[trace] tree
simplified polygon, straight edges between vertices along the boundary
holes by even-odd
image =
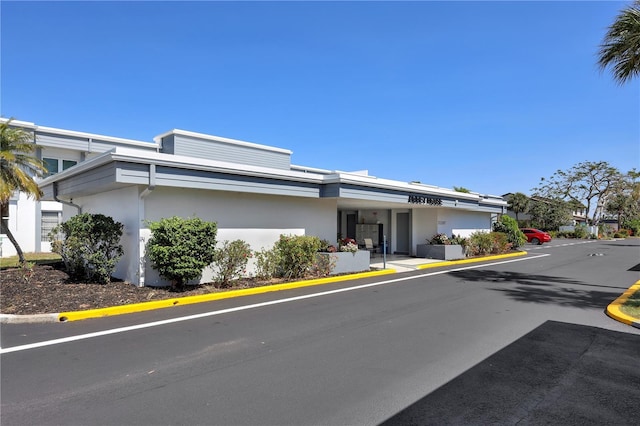
[[[10,126],[11,119],[6,122],[0,123],[0,205],[2,212],[8,209],[9,201],[13,193],[17,191],[24,192],[28,197],[32,197],[37,200],[42,196],[42,192],[35,181],[34,176],[41,177],[46,171],[44,163],[32,155],[37,147],[33,142],[33,135],[23,130]],[[0,220],[2,233],[6,234],[16,250],[18,255],[20,264],[25,265],[24,253],[4,220]]]
[[[558,198],[548,199],[532,198],[530,202],[528,213],[531,217],[532,226],[544,230],[557,230],[561,226],[570,223],[572,217],[568,203]]]
[[[464,193],[469,193],[472,192],[468,189],[464,187],[459,187],[455,186],[453,187],[454,191]]]
[[[523,213],[527,211],[529,207],[530,200],[525,194],[520,192],[516,192],[509,197],[508,204],[508,209],[514,212],[516,216],[516,221],[519,221],[518,214]]]
[[[549,179],[542,178],[538,187],[531,191],[536,195],[551,199],[557,198],[567,201],[572,200],[576,202],[585,204],[587,221],[591,212],[591,224],[597,225],[602,214],[607,201],[622,178],[621,172],[604,161],[596,162],[590,162],[586,161],[575,165],[567,171],[559,170]]]
[[[618,228],[624,227],[626,223],[634,219],[640,219],[640,182],[636,181],[640,177],[640,173],[632,169],[620,180],[612,192],[605,205],[605,212],[617,216]]]
[[[640,74],[640,0],[636,0],[632,5],[621,11],[613,24],[609,27],[599,51],[599,59],[598,64],[602,70],[608,67],[612,67],[614,77],[618,83],[623,84]]]

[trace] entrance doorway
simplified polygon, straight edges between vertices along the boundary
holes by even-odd
[[[396,247],[395,254],[401,254],[410,255],[410,212],[399,213],[396,214]]]
[[[355,213],[351,214],[351,213],[346,215],[347,223],[346,238],[356,239],[356,228],[357,218]]]

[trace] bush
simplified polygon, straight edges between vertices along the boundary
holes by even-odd
[[[269,250],[264,248],[254,254],[256,260],[255,265],[255,274],[258,279],[271,279],[277,275],[280,263],[280,256],[278,251],[274,248]]]
[[[278,254],[279,263],[278,268],[278,274],[283,277],[290,279],[303,277],[309,271],[315,260],[316,254],[322,246],[321,240],[317,237],[313,236],[291,236],[281,235],[274,247]]]
[[[575,238],[575,234],[574,231],[559,231],[556,233],[556,237],[559,238]],[[554,238],[553,235],[552,238]]]
[[[589,233],[586,226],[584,225],[576,225],[574,229],[574,237],[580,239],[584,239],[588,237]]]
[[[236,240],[232,241],[224,241],[221,247],[215,251],[213,264],[217,269],[217,280],[222,287],[227,287],[230,281],[241,277],[246,271],[246,266],[252,254],[249,244],[241,240]]]
[[[493,238],[490,233],[482,232],[474,232],[467,240],[466,248],[468,256],[478,256],[485,255],[491,253],[493,245]]]
[[[508,252],[512,247],[511,243],[508,240],[508,236],[501,232],[493,232],[489,233],[483,232],[474,232],[466,241],[466,248],[468,256],[481,256],[491,254],[498,254]]]
[[[100,214],[83,213],[75,216],[53,229],[49,235],[53,252],[60,254],[67,270],[71,276],[84,279],[90,282],[109,283],[113,272],[119,260],[123,254],[123,247],[119,244],[123,230],[123,224],[115,221],[110,217]],[[57,235],[62,235],[62,240],[56,240]]]
[[[443,233],[438,233],[431,238],[431,240],[428,240],[430,244],[435,245],[450,245],[451,243],[447,235]]]
[[[640,236],[640,219],[633,219],[633,220],[626,221],[624,225],[626,229],[627,227],[631,232],[632,230],[631,235],[638,236]]]
[[[214,261],[216,249],[217,224],[213,222],[206,222],[196,217],[187,219],[174,216],[170,218],[164,218],[156,222],[148,222],[152,233],[152,237],[147,244],[147,252],[153,268],[157,270],[162,277],[171,281],[173,286],[182,287],[188,281],[200,277],[204,269]]]
[[[489,234],[492,238],[492,243],[491,254],[499,254],[509,252],[513,246],[509,240],[509,236],[502,232],[493,232]]]
[[[502,215],[499,221],[495,222],[493,228],[494,232],[499,232],[505,234],[509,243],[511,243],[511,247],[516,248],[523,246],[527,241],[526,237],[523,232],[519,229],[517,221],[509,216],[505,215]]]
[[[336,265],[337,259],[335,255],[330,254],[326,255],[317,255],[315,260],[311,267],[310,273],[314,276],[319,277],[326,277],[330,275]]]

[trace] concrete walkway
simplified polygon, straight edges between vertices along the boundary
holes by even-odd
[[[404,255],[386,255],[386,269],[394,269],[398,272],[405,272],[418,270],[417,266],[432,263],[443,262],[442,260],[421,258],[417,258]],[[370,265],[372,268],[385,269],[384,257],[381,254],[377,254],[371,257]]]

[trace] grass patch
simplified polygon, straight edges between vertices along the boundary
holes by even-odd
[[[57,254],[53,253],[25,253],[24,255],[27,262],[33,262],[37,264],[45,264],[56,263],[61,261],[61,257]],[[19,259],[17,255],[13,256],[0,258],[0,268],[18,267]]]
[[[620,308],[622,312],[626,314],[634,317],[640,319],[640,289],[630,296]]]

